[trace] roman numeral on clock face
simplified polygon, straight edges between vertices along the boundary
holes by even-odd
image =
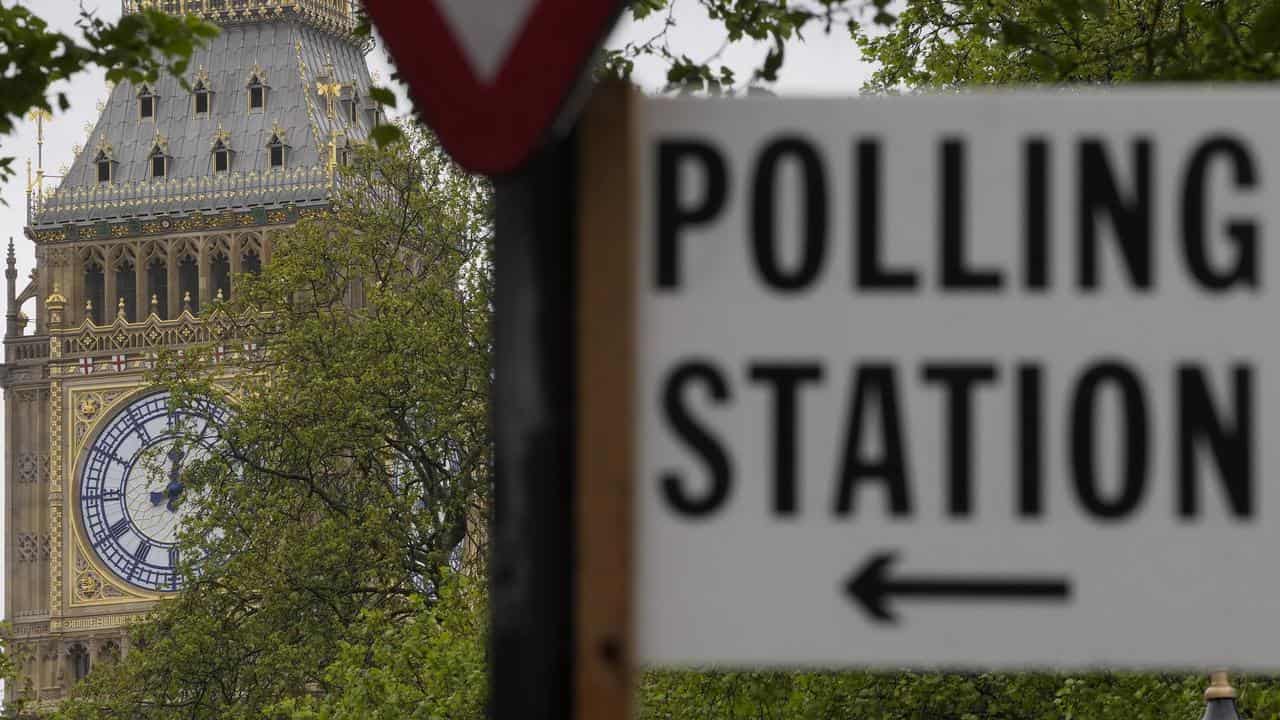
[[[119,539],[128,532],[130,525],[129,521],[123,518],[111,525],[107,532],[112,539]]]
[[[140,563],[146,562],[146,560],[152,548],[151,543],[146,540],[141,540],[133,555],[134,559]]]

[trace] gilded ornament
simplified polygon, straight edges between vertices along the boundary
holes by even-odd
[[[83,417],[90,419],[97,415],[100,409],[100,403],[93,396],[83,399],[80,405],[80,412]]]
[[[86,599],[94,597],[101,591],[102,585],[100,580],[94,575],[90,573],[86,573],[79,576],[77,580],[77,590],[81,597]]]

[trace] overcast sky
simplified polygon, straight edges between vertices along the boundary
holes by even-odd
[[[802,42],[788,48],[786,61],[775,89],[779,94],[829,94],[846,96],[856,94],[871,70],[860,58],[857,47],[840,27],[829,36],[816,29]],[[98,113],[97,105],[107,98],[105,78],[100,71],[88,71],[54,89],[66,92],[73,106],[66,113],[58,113],[45,129],[44,166],[47,174],[56,175],[72,163],[74,148],[84,145]],[[34,263],[34,248],[22,233],[26,222],[26,160],[36,161],[37,135],[34,123],[24,122],[10,136],[0,136],[0,156],[15,156],[18,177],[0,186],[6,205],[0,207],[0,239],[14,238],[17,253],[20,291]],[[676,0],[674,18],[677,26],[668,35],[671,46],[695,59],[708,59],[720,50],[724,35],[707,19],[694,0]],[[82,0],[18,0],[17,4],[31,8],[56,29],[73,33]],[[715,62],[733,67],[744,79],[764,56],[768,46],[760,44],[743,44],[725,50]],[[636,24],[624,19],[607,42],[613,47],[652,36],[666,19],[665,13]],[[665,69],[659,61],[639,61],[636,68],[636,81],[647,90],[658,91],[664,83]],[[83,6],[110,21],[118,18],[122,9],[117,0],[84,0]],[[391,74],[380,47],[369,54],[370,68],[387,84]],[[407,108],[403,90],[399,89],[401,110]],[[0,576],[0,604],[3,600],[3,580]],[[14,0],[0,0],[8,6]],[[4,450],[0,433],[0,453]]]

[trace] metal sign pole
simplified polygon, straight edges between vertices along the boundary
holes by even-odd
[[[575,371],[574,340],[575,256],[575,140],[574,136],[545,148],[520,174],[496,180],[496,214],[493,426],[496,466],[492,525],[490,717],[496,720],[568,720],[572,712],[573,619]]]

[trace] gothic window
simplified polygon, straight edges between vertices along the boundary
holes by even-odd
[[[105,279],[103,266],[95,260],[91,260],[86,263],[84,273],[84,296],[87,303],[92,304],[88,315],[95,324],[103,324],[103,314],[105,287]]]
[[[157,105],[157,96],[151,92],[148,86],[144,85],[141,90],[138,96],[139,102],[139,115],[141,119],[154,119],[156,115]]]
[[[189,296],[191,312],[195,314],[199,312],[199,270],[196,258],[189,255],[182,258],[179,264],[178,272],[179,286],[179,295],[185,305]]]
[[[338,148],[338,161],[341,165],[346,166],[350,164],[353,154],[353,149],[352,149],[349,141],[348,141]]]
[[[229,300],[231,296],[231,282],[230,261],[226,255],[220,252],[212,257],[210,271],[210,278],[212,285],[211,289],[214,297],[221,291],[224,300]]]
[[[74,681],[78,683],[84,680],[89,674],[91,667],[91,661],[89,653],[86,647],[81,643],[75,643],[70,648],[68,654],[71,667],[71,674]]]
[[[168,276],[166,262],[160,258],[153,258],[147,267],[147,282],[149,298],[155,298],[153,305],[159,318],[168,319]]]
[[[196,115],[207,115],[210,111],[212,93],[207,88],[203,81],[199,81],[193,89],[194,109]]]
[[[278,135],[273,135],[268,143],[269,159],[271,168],[282,168],[285,166],[286,154],[286,146]]]
[[[97,175],[97,181],[100,183],[108,183],[112,181],[113,177],[113,163],[111,159],[105,151],[100,151],[95,159]]]
[[[359,112],[359,93],[353,90],[349,103],[349,120],[352,125],[357,124]]]
[[[231,162],[231,151],[222,140],[217,140],[213,149],[213,165],[215,173],[224,173],[229,171]]]
[[[121,258],[116,266],[116,292],[124,302],[125,316],[128,321],[132,322],[138,319],[136,304],[136,276],[134,264],[129,258]]]
[[[152,178],[164,178],[168,173],[170,159],[161,146],[157,145],[153,147],[150,156],[150,169]]]
[[[248,97],[248,106],[251,111],[265,109],[267,91],[267,87],[256,73],[251,78],[247,87]]]
[[[244,272],[256,275],[261,274],[261,260],[257,250],[249,249],[242,254],[242,261],[241,265]]]

